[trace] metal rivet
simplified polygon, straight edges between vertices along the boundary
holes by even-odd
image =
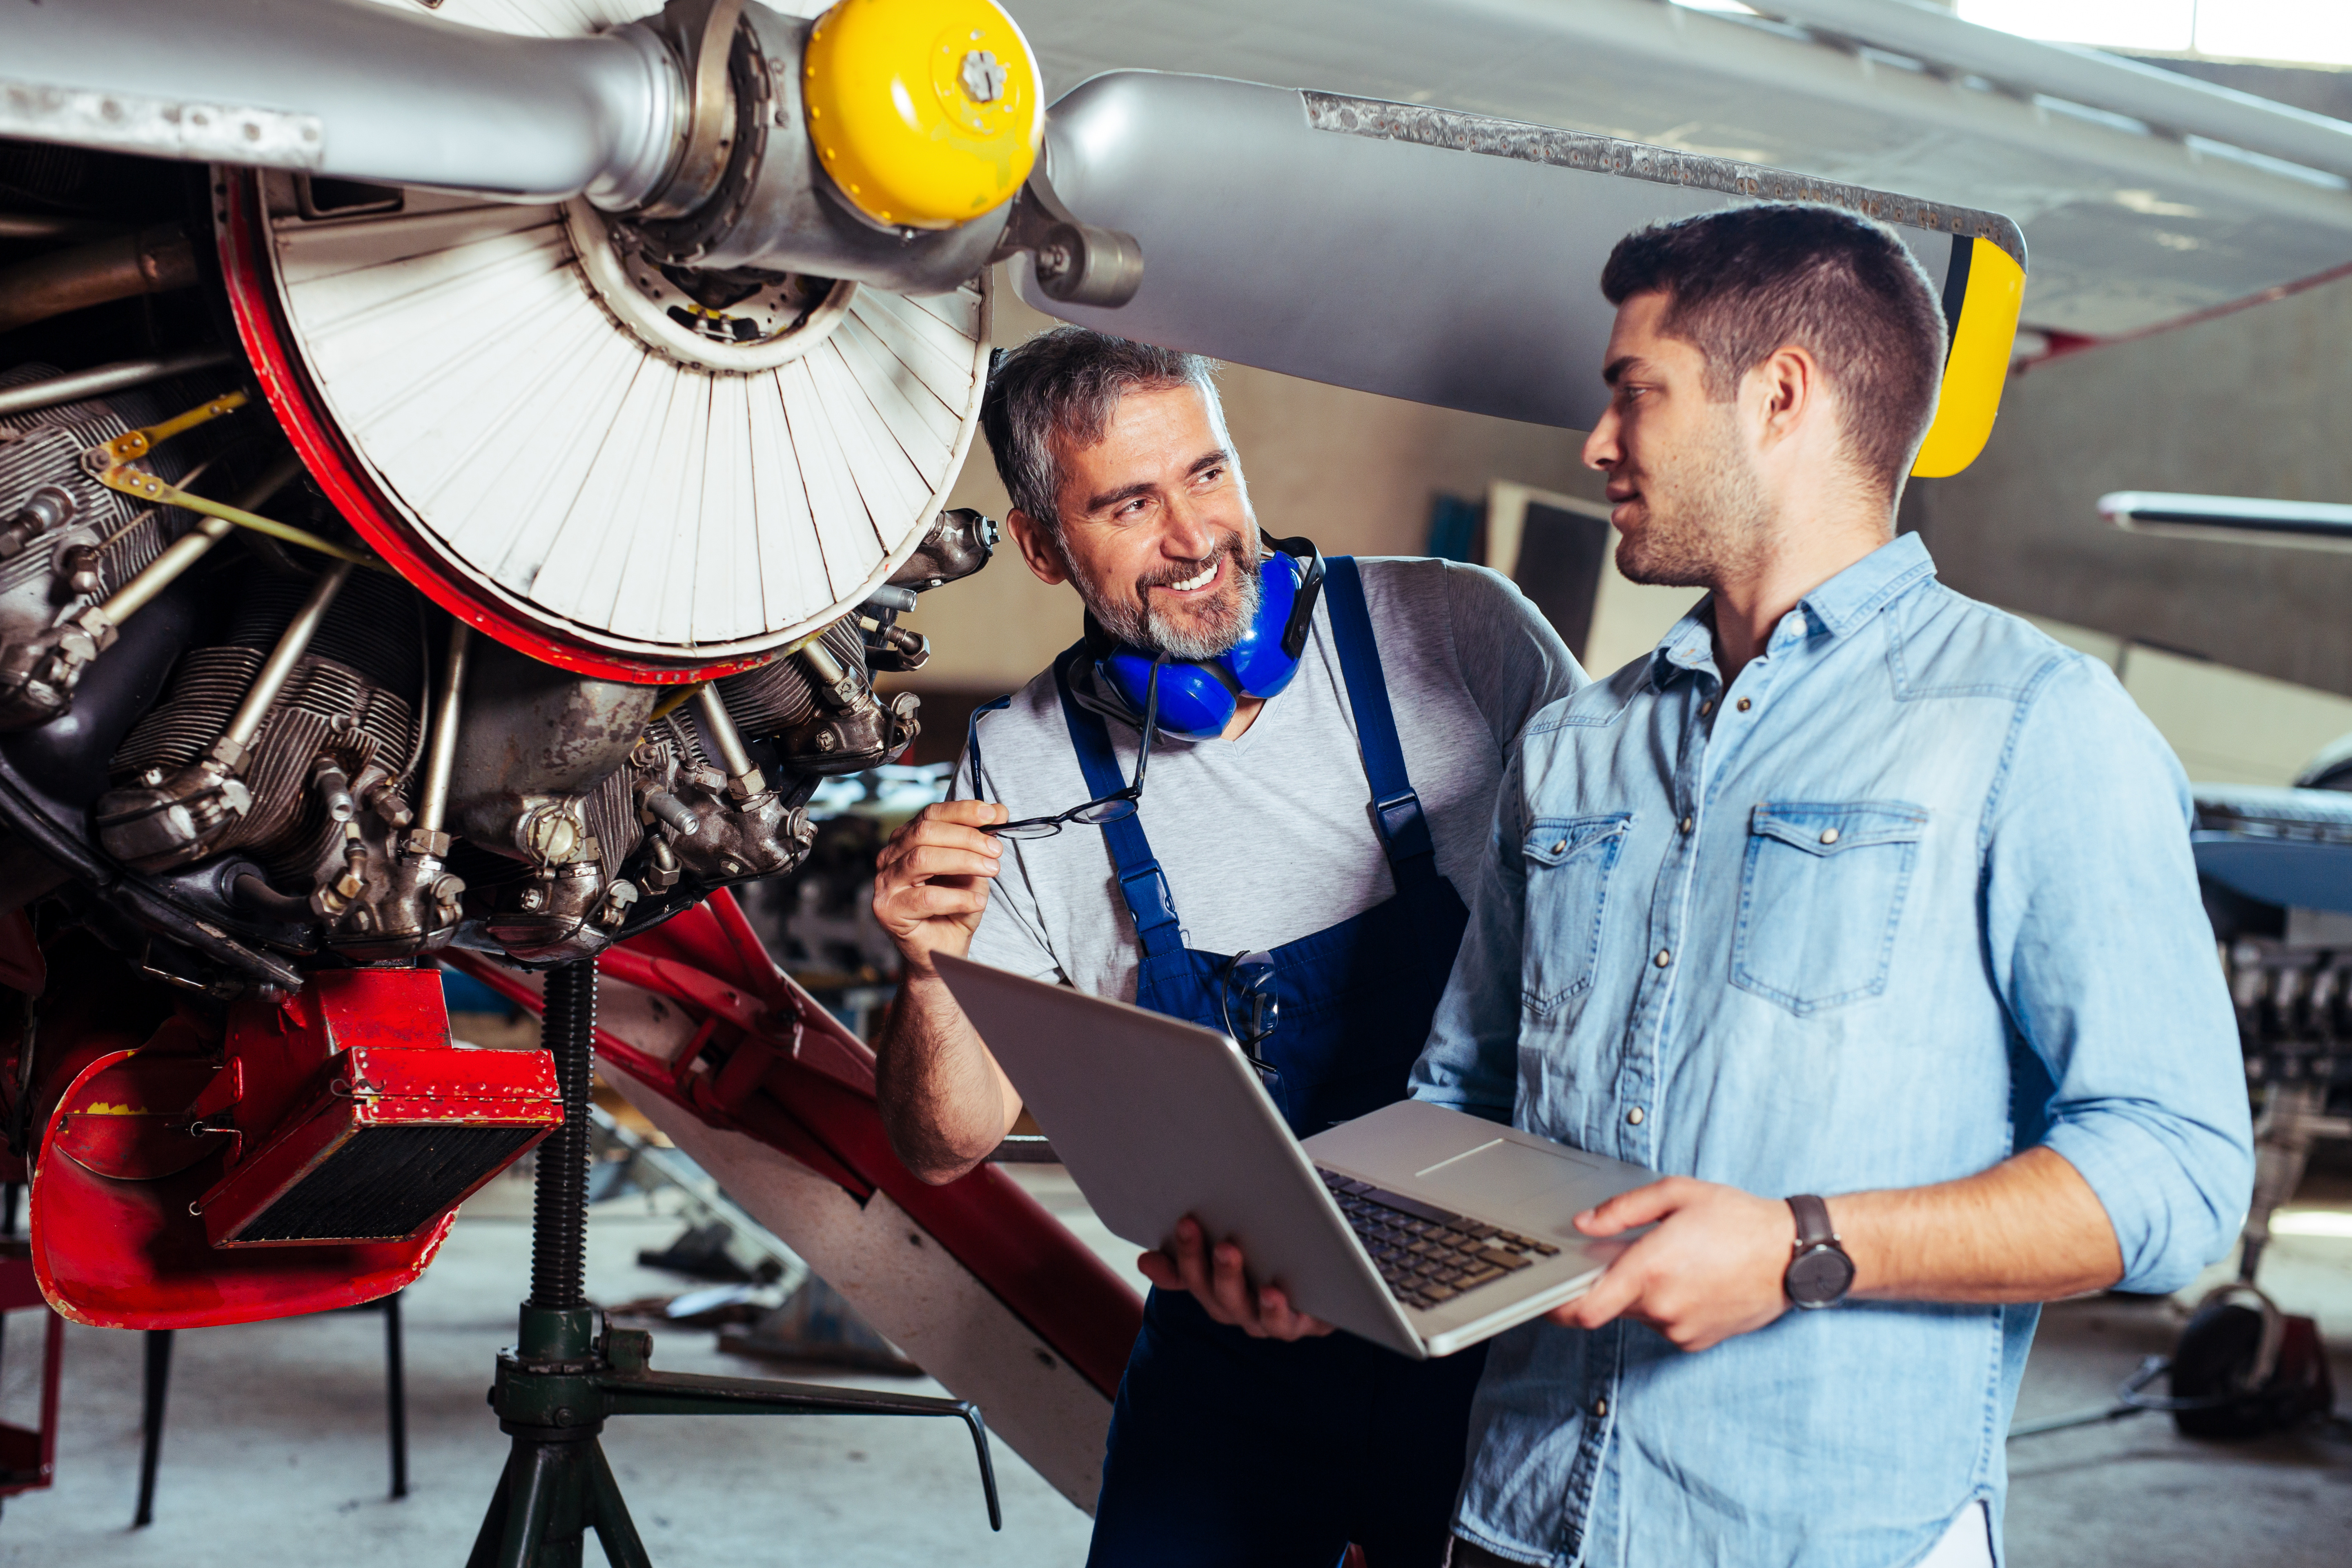
[[[1669,950],[1662,949],[1656,953],[1654,961],[1656,966],[1662,969],[1668,966],[1671,962],[1671,954]]]
[[[1645,1118],[1645,1113],[1643,1108],[1637,1106],[1629,1110],[1627,1113],[1627,1120],[1629,1124],[1637,1126],[1642,1124]]]
[[[1835,845],[1841,837],[1840,832],[1835,826],[1822,830],[1819,842],[1824,846]]]
[[[1737,707],[1739,711],[1748,711],[1752,706],[1751,700],[1743,697],[1737,702]]]

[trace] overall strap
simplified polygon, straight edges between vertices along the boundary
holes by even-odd
[[[1146,963],[1181,952],[1181,926],[1165,875],[1153,855],[1136,815],[1100,826],[1114,860],[1121,888]],[[1057,692],[1089,795],[1097,799],[1118,792],[1127,785],[1103,719],[1076,702],[1067,673],[1087,653],[1083,639],[1056,659],[1053,668]]]
[[[1420,802],[1408,777],[1356,559],[1343,555],[1326,560],[1326,598],[1337,652],[1356,724],[1365,772],[1371,789],[1375,823],[1393,870],[1414,858],[1433,856],[1433,847]]]

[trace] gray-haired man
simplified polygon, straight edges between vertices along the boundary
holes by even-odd
[[[1119,794],[1138,773],[1141,717],[1097,668],[1120,647],[1172,660],[1162,673],[1214,700],[1222,683],[1210,668],[1287,590],[1282,556],[1266,556],[1205,361],[1066,327],[1013,350],[993,376],[982,423],[1013,503],[1007,523],[1033,573],[1076,586],[1088,611],[1087,637],[1021,692],[976,717],[955,793],[896,835],[882,855],[874,907],[904,954],[906,980],[880,1048],[883,1108],[899,1153],[926,1180],[952,1180],[988,1155],[1019,1115],[1019,1097],[935,974],[930,955],[943,950],[1231,1030],[1270,1068],[1269,1086],[1296,1129],[1306,1133],[1402,1098],[1466,918],[1454,888],[1480,855],[1506,752],[1529,714],[1582,683],[1572,658],[1530,605],[1498,575],[1438,560],[1332,560],[1295,674],[1272,700],[1236,692],[1223,727],[1155,736],[1148,786],[1133,816],[1026,837],[991,832]],[[1329,1567],[1352,1540],[1381,1568],[1441,1563],[1480,1353],[1416,1363],[1328,1329],[1245,1280],[1237,1250],[1188,1230],[1139,1265],[1154,1287],[1115,1412],[1091,1563]],[[1277,1001],[1278,1012],[1232,1005],[1243,989]]]

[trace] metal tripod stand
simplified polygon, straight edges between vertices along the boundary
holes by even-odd
[[[1001,1512],[984,1425],[970,1402],[778,1382],[652,1372],[650,1333],[607,1327],[583,1294],[590,1085],[593,1043],[596,977],[593,961],[581,960],[551,971],[546,991],[541,1038],[555,1058],[565,1110],[565,1123],[539,1148],[533,1216],[531,1291],[520,1309],[518,1344],[500,1352],[491,1402],[512,1441],[509,1458],[469,1557],[467,1568],[581,1568],[585,1533],[593,1527],[613,1568],[652,1568],[597,1438],[606,1417],[623,1415],[899,1415],[956,1417],[967,1424],[975,1443],[992,1529],[1001,1529]]]

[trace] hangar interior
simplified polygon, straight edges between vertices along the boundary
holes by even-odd
[[[985,1172],[1025,1254],[1073,1282],[1059,1318],[996,1272],[971,1212],[925,1207],[873,1133],[871,1053],[896,980],[896,952],[866,906],[883,835],[941,792],[968,719],[1021,687],[1080,634],[1076,597],[1001,546],[980,572],[963,513],[1001,520],[1010,504],[974,428],[989,358],[1064,319],[1119,330],[1115,276],[1101,298],[1041,282],[1052,244],[1133,244],[1146,279],[1191,226],[1229,251],[1237,280],[1153,327],[1223,361],[1219,388],[1258,520],[1330,555],[1446,554],[1517,581],[1596,675],[1643,656],[1696,596],[1630,583],[1615,569],[1601,482],[1549,380],[1496,356],[1491,381],[1427,399],[1404,377],[1370,386],[1337,338],[1434,340],[1450,327],[1337,264],[1318,344],[1276,342],[1265,322],[1315,296],[1296,247],[1394,247],[1400,272],[1541,273],[1525,229],[1477,224],[1433,188],[1433,216],[1344,210],[1307,222],[1317,193],[1275,176],[1214,222],[1154,209],[1156,164],[1124,189],[1065,143],[1055,177],[1083,242],[1015,225],[984,243],[836,215],[784,289],[719,296],[575,279],[619,207],[523,206],[472,295],[457,247],[414,237],[464,229],[458,182],[432,168],[220,175],[188,244],[132,235],[116,272],[131,280],[51,310],[33,300],[68,247],[121,246],[123,229],[72,183],[77,157],[127,159],[167,209],[182,199],[160,170],[239,168],[235,146],[150,128],[144,155],[34,89],[110,91],[135,107],[172,62],[14,84],[10,25],[0,24],[0,437],[34,429],[44,405],[9,393],[101,362],[142,363],[157,395],[75,426],[75,447],[153,433],[226,364],[293,439],[285,470],[236,447],[150,466],[178,489],[300,521],[237,560],[282,583],[239,678],[289,645],[320,535],[362,584],[416,583],[428,632],[398,651],[429,673],[400,697],[410,767],[431,768],[427,701],[460,690],[522,693],[504,713],[546,714],[525,667],[573,676],[600,697],[609,778],[569,773],[554,795],[492,785],[460,751],[436,892],[355,753],[339,788],[378,845],[346,863],[406,948],[322,893],[287,917],[281,846],[208,839],[202,854],[278,856],[241,918],[323,921],[324,942],[355,963],[419,963],[446,982],[450,1039],[478,1047],[538,1051],[552,964],[594,961],[602,1025],[640,1055],[615,1062],[600,1037],[593,1123],[554,1068],[513,1092],[536,1148],[484,1163],[430,1244],[299,1284],[265,1307],[189,1306],[199,1263],[119,1263],[175,1318],[35,1263],[15,1180],[0,1248],[0,1563],[457,1563],[506,1493],[510,1435],[484,1403],[520,1290],[538,1288],[534,1192],[561,1159],[587,1173],[578,1309],[653,1334],[661,1372],[845,1393],[821,1415],[665,1415],[614,1422],[597,1438],[653,1562],[1076,1563],[1085,1562],[1110,1374],[1068,1319],[1129,1321],[1143,1288],[1048,1143],[1024,1129]],[[1107,71],[1193,73],[1549,128],[2013,218],[2030,256],[1997,417],[1973,462],[1913,479],[1900,526],[1926,542],[1943,580],[2108,665],[2196,785],[2221,950],[2234,980],[2327,973],[2352,942],[2352,814],[2279,816],[2271,790],[2352,791],[2352,37],[2295,0],[2140,6],[2113,31],[2095,0],[1030,0],[1008,5],[1049,146],[1049,103]],[[2131,1403],[2158,1391],[2190,1320],[2242,1255],[2167,1298],[2104,1293],[2044,1311],[2009,1443],[2005,1562],[2139,1565],[2337,1563],[2352,1532],[2352,1394],[2217,1438]],[[2352,1390],[2352,1028],[2241,997],[2250,1092],[2270,1139],[2258,1277],[2273,1326],[2307,1319],[2302,1376]],[[509,35],[620,27],[651,3],[336,0]],[[191,52],[193,105],[238,100],[234,55],[297,30],[281,7],[205,0],[231,40]],[[754,411],[740,464],[694,431],[708,385],[781,387],[772,428]],[[779,504],[759,486],[814,420],[832,433],[795,455],[797,556],[752,541]],[[77,876],[110,899],[147,868],[100,806]],[[16,816],[0,864],[11,916],[58,892]],[[1003,1528],[993,1531],[958,1400],[988,1417]],[[467,508],[540,520],[540,556],[462,525]],[[496,406],[530,376],[532,395],[580,400],[526,429]],[[403,236],[404,278],[362,283],[378,232]],[[2284,871],[2228,860],[2248,842],[2314,855]],[[720,1110],[680,1086],[754,1066]],[[229,605],[246,590],[220,560],[186,580]],[[220,983],[217,954],[196,953],[174,983],[194,994]],[[126,38],[135,0],[93,0],[84,14]],[[0,440],[0,514],[32,495]],[[817,1],[751,8],[782,29],[827,14]],[[1146,132],[1228,155],[1214,126]],[[82,562],[108,595],[146,566]],[[546,853],[546,833],[636,846]],[[593,426],[590,384],[611,373],[608,424]],[[554,489],[614,497],[553,518]],[[2153,503],[2221,498],[2188,523]]]

